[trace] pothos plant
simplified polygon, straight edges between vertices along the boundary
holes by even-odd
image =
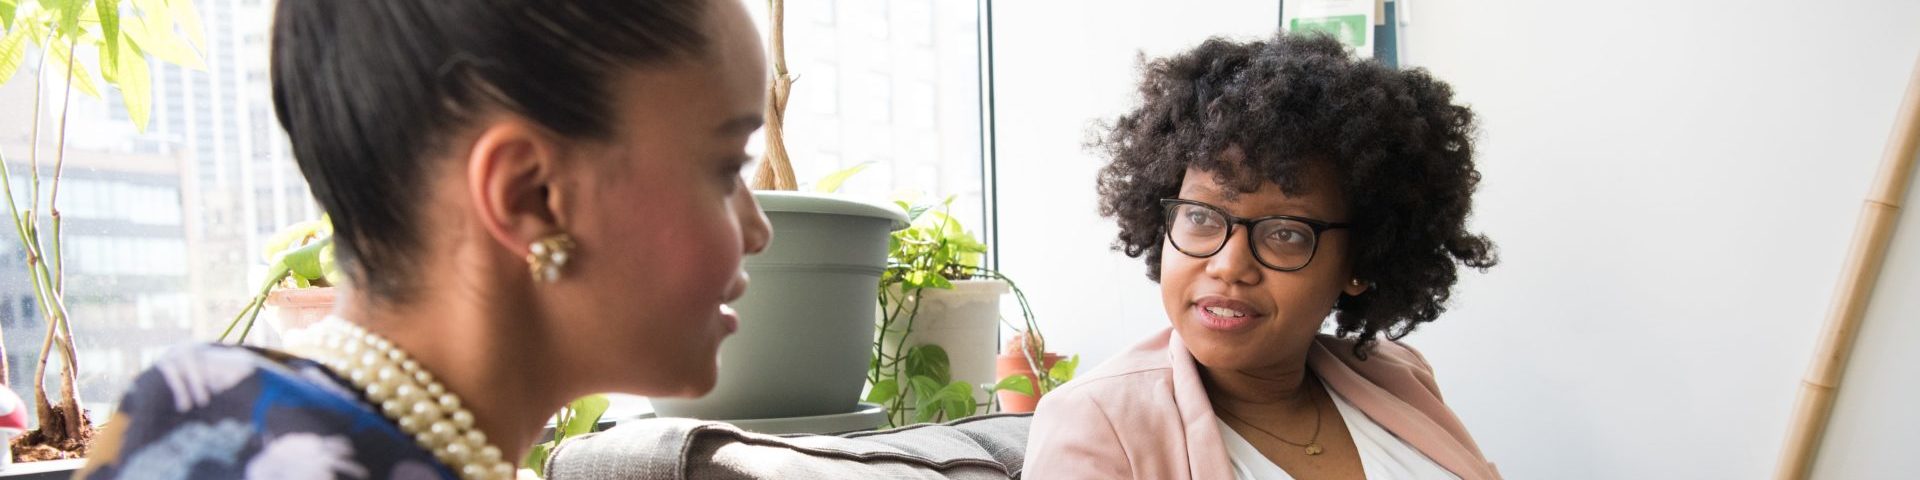
[[[100,81],[116,89],[135,129],[144,132],[151,114],[151,80],[148,57],[196,69],[204,69],[198,51],[206,45],[198,16],[190,0],[0,0],[0,84],[11,80],[25,62],[30,45],[41,52],[35,72],[30,141],[24,210],[12,187],[14,172],[7,168],[10,159],[0,151],[0,187],[6,196],[7,212],[20,241],[40,317],[46,319],[46,331],[34,378],[34,406],[40,425],[15,441],[13,451],[21,461],[85,456],[94,430],[77,393],[78,358],[67,306],[61,214],[57,206],[65,155],[66,117],[74,89],[93,98],[101,98]],[[62,84],[52,162],[43,162],[40,145],[44,92],[50,76]],[[62,362],[58,405],[49,400],[44,386],[49,359],[56,351]],[[0,382],[8,378],[7,366],[0,360]],[[42,230],[43,216],[52,229]],[[0,359],[6,358],[0,346]]]
[[[977,386],[952,378],[950,358],[944,348],[931,344],[906,346],[906,338],[912,333],[923,293],[928,289],[952,289],[955,280],[988,279],[1006,283],[1019,303],[1024,323],[1021,327],[1029,345],[1044,348],[1044,341],[1024,292],[1012,280],[1000,272],[981,266],[981,259],[987,248],[948,213],[953,200],[950,196],[938,206],[897,202],[908,214],[910,227],[891,233],[887,268],[882,274],[878,297],[882,312],[870,361],[868,402],[885,405],[891,426],[920,422],[947,421],[975,415],[985,408],[975,399],[974,392],[988,386]],[[1011,390],[1029,394],[1050,389],[1070,379],[1079,358],[1058,362],[1049,370],[1038,368],[1039,353],[1028,354],[1041,385],[1035,385],[1026,375],[1013,375],[1002,379],[988,391]]]
[[[329,218],[324,218],[298,223],[283,228],[270,237],[262,252],[269,261],[266,278],[250,301],[222,332],[218,340],[225,343],[237,326],[241,328],[235,343],[244,343],[273,290],[284,288],[330,287],[342,283],[344,279],[335,262],[332,228]]]
[[[595,394],[574,400],[556,414],[550,440],[542,443],[536,444],[522,461],[523,468],[532,469],[538,477],[545,478],[545,463],[555,448],[568,438],[591,433],[610,406],[609,397]]]

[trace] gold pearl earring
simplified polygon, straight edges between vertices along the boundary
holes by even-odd
[[[570,259],[571,252],[577,246],[567,233],[556,233],[542,238],[530,244],[529,248],[530,252],[526,258],[535,282],[548,283],[558,282],[562,270]]]
[[[1361,280],[1357,279],[1352,279],[1350,282],[1351,285],[1355,287],[1361,287],[1365,285]]]

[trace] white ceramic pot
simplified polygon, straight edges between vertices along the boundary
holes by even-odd
[[[713,391],[699,399],[651,398],[658,416],[721,420],[781,418],[840,414],[858,411],[870,354],[877,308],[876,288],[885,264],[889,232],[906,226],[906,214],[890,204],[801,192],[758,191],[753,193],[772,224],[773,241],[763,253],[747,258],[744,265],[752,280],[745,296],[730,305],[741,315],[740,330],[721,345],[719,379]]]
[[[904,346],[938,345],[948,353],[953,378],[976,386],[996,384],[995,359],[997,355],[1000,311],[1000,298],[1011,290],[1006,283],[998,280],[962,280],[953,282],[954,289],[923,289],[919,298],[904,305],[905,311],[912,311],[917,300],[919,309],[913,320],[912,331],[905,339]],[[983,389],[977,389],[974,396],[983,406],[988,400],[988,393]],[[890,356],[896,355],[893,341],[883,343],[883,350]],[[903,330],[905,325],[895,325],[894,330]],[[898,321],[903,323],[907,316],[903,313]]]

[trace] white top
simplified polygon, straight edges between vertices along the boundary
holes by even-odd
[[[1459,480],[1457,476],[1447,471],[1428,457],[1382,427],[1335,392],[1328,390],[1358,451],[1365,477],[1369,479],[1444,479]],[[1294,480],[1292,476],[1264,456],[1248,440],[1216,416],[1227,449],[1236,480]]]

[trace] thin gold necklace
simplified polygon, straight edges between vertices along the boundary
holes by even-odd
[[[1303,444],[1287,440],[1271,432],[1241,418],[1222,406],[1216,410],[1234,420],[1279,441],[1289,445],[1303,448],[1307,456],[1315,456],[1324,452],[1323,447],[1317,441],[1321,428],[1322,410],[1318,401],[1309,398],[1314,407],[1315,415],[1314,430],[1308,442]]]

